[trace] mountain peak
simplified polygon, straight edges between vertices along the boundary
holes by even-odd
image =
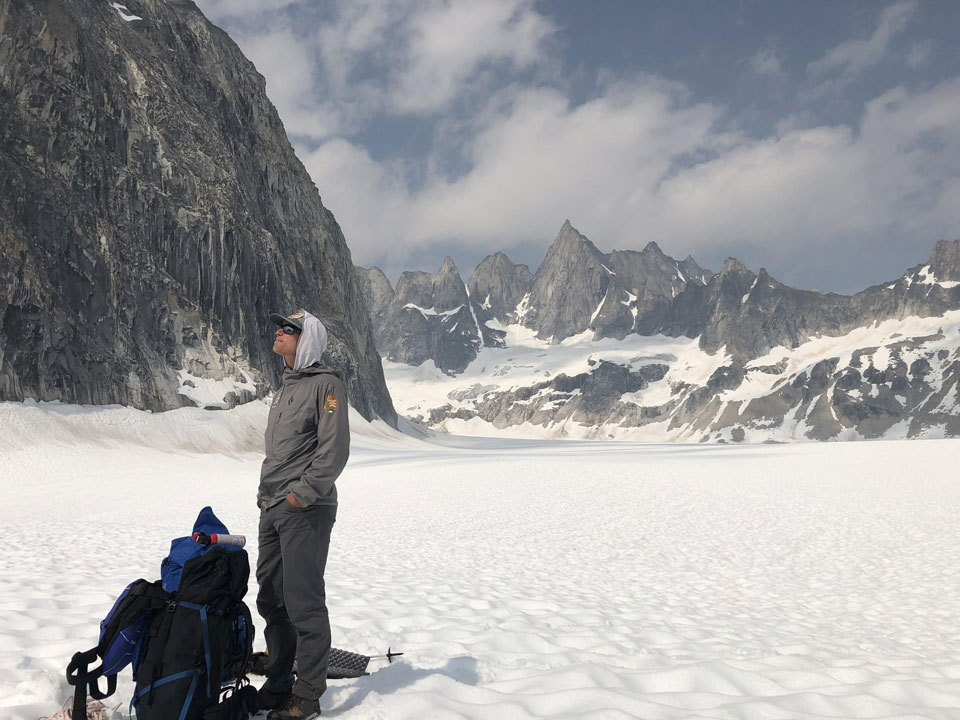
[[[567,219],[547,252],[544,262],[553,255],[559,254],[565,256],[574,253],[578,254],[585,251],[599,258],[603,256],[601,252],[596,248],[592,242],[578,231]]]
[[[450,256],[446,256],[444,259],[439,271],[439,275],[457,275],[459,278],[459,272],[454,260]]]
[[[665,255],[659,245],[654,241],[650,241],[644,248],[642,252],[647,254],[654,253],[658,255]]]
[[[753,275],[753,272],[746,266],[734,257],[728,257],[725,262],[721,270],[721,274],[741,274],[748,273]]]

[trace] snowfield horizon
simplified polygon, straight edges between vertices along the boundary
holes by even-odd
[[[407,654],[364,679],[332,682],[322,701],[324,717],[409,719],[594,718],[917,718],[947,720],[960,714],[960,488],[955,480],[960,440],[768,444],[652,444],[400,435],[382,423],[367,424],[353,413],[354,453],[340,481],[340,509],[326,580],[335,647],[379,655],[389,647]],[[184,409],[155,414],[117,406],[100,407],[0,402],[0,482],[5,541],[0,560],[0,716],[10,720],[34,720],[57,711],[70,693],[62,672],[72,654],[95,643],[100,621],[121,589],[136,577],[155,578],[172,538],[187,534],[199,508],[210,504],[233,532],[256,535],[256,489],[267,405],[257,402],[226,411]],[[133,683],[125,670],[110,704],[121,707],[112,717],[124,719]],[[263,649],[262,626],[258,616],[255,649]],[[257,587],[252,579],[246,600],[253,602]]]

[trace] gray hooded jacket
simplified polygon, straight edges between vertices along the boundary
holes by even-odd
[[[321,364],[320,359],[327,345],[327,331],[317,317],[305,313],[303,331],[299,338],[294,368],[284,368],[281,388],[274,397],[269,414],[265,438],[266,457],[262,465],[257,506],[266,509],[284,500],[290,492],[304,506],[320,505],[337,506],[336,480],[347,462],[350,442],[347,394],[339,372]]]

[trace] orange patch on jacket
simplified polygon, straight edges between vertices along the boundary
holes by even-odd
[[[323,408],[326,411],[331,414],[338,409],[338,400],[332,395],[327,395],[325,401]]]

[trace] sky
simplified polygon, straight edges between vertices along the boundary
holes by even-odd
[[[850,293],[901,275],[906,268],[925,262],[938,239],[960,239],[960,5],[951,0],[765,2],[758,0],[643,2],[601,0],[197,0],[201,10],[232,37],[260,71],[298,155],[341,226],[356,265],[381,267],[394,282],[402,270],[436,271],[449,254],[466,280],[478,261],[498,250],[535,271],[566,218],[602,251],[641,249],[651,240],[679,260],[689,255],[715,271],[731,256],[794,287]]]

